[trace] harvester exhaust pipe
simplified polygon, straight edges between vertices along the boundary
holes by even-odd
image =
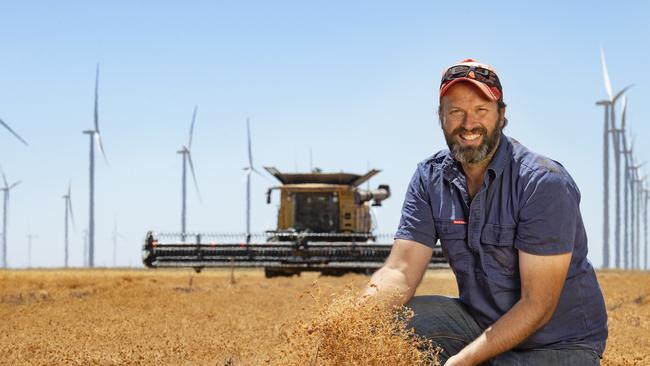
[[[359,202],[364,202],[368,201],[373,200],[372,206],[381,206],[382,201],[390,197],[390,190],[389,185],[379,185],[378,189],[367,191],[358,191]]]

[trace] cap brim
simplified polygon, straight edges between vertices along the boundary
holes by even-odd
[[[451,81],[443,86],[440,90],[440,98],[442,98],[449,88],[455,84],[459,82],[469,82],[476,86],[480,90],[481,90],[486,97],[491,100],[495,102],[499,100],[499,96],[495,95],[491,89],[487,85],[476,80],[471,78],[464,77],[458,78]]]

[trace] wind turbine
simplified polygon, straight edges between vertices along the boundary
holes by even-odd
[[[191,155],[191,149],[193,136],[193,132],[198,106],[195,106],[191,122],[189,133],[189,140],[187,145],[183,145],[177,153],[182,155],[182,199],[181,222],[181,235],[182,241],[185,241],[186,233],[186,198],[187,194],[186,183],[187,177],[186,173],[188,163],[189,165],[197,195],[201,202],[201,197],[196,177]]]
[[[611,131],[614,144],[616,177],[616,216],[615,239],[616,251],[620,250],[620,202],[619,198],[620,192],[620,160],[618,144],[619,139],[618,135],[615,131],[615,104],[618,99],[631,85],[626,87],[615,95],[613,95],[612,88],[608,73],[603,50],[601,46],[600,52],[605,88],[608,95],[608,99],[596,102],[596,105],[605,105],[605,113],[603,138],[604,188],[604,198],[603,249],[603,268],[609,268],[610,251],[609,244],[609,141],[608,136]]]
[[[31,268],[31,264],[32,240],[39,237],[37,236],[39,235],[33,234],[31,232],[31,228],[29,228],[28,231],[28,235],[26,235],[26,236],[28,240],[28,263],[27,267],[30,268]]]
[[[2,260],[3,268],[7,268],[7,233],[8,211],[8,206],[10,195],[10,191],[19,184],[22,182],[18,181],[10,185],[7,180],[5,174],[0,166],[0,172],[2,173],[3,183],[4,185],[0,189],[3,193],[3,217],[2,244],[3,242],[2,251]]]
[[[74,230],[75,227],[74,216],[71,201],[71,182],[69,182],[67,193],[61,197],[65,200],[64,228],[64,266],[67,268],[69,264],[69,227],[68,223],[70,218]]]
[[[89,214],[88,237],[88,266],[93,267],[94,265],[94,236],[95,232],[94,211],[94,203],[95,163],[94,148],[96,143],[100,150],[106,163],[108,163],[105,152],[103,148],[99,127],[98,106],[98,92],[99,70],[99,65],[97,63],[94,94],[94,128],[90,130],[84,130],[83,133],[89,135],[90,141],[90,156],[89,175]]]
[[[250,198],[251,190],[251,174],[255,173],[263,177],[263,175],[257,170],[255,168],[253,164],[252,149],[251,137],[250,128],[250,122],[248,117],[246,121],[247,125],[247,138],[248,160],[248,166],[243,169],[246,173],[245,172],[246,178],[246,243],[249,244],[251,237],[250,225],[251,209],[251,202]]]
[[[115,218],[114,223],[114,225],[112,235],[111,237],[113,242],[113,267],[116,267],[116,261],[117,243],[118,239],[126,240],[126,238],[122,234],[118,232],[117,227],[117,222]]]
[[[4,126],[8,131],[12,134],[20,141],[25,145],[28,146],[28,143],[19,135],[6,123],[1,119],[0,120],[0,125]]]

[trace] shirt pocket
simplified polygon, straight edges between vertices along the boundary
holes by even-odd
[[[441,244],[442,249],[445,256],[449,262],[450,266],[456,275],[461,276],[469,272],[471,265],[471,254],[467,246],[467,224],[457,224],[450,220],[443,220],[435,219],[435,225],[436,231]]]
[[[505,225],[485,224],[481,234],[481,243],[482,243],[484,267],[489,277],[495,276],[500,277],[504,276],[509,277],[513,276],[517,273],[518,265],[518,252],[514,247],[514,241],[517,228],[513,225]]]

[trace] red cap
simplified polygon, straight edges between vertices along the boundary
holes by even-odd
[[[440,88],[440,98],[442,98],[449,88],[456,83],[464,81],[470,82],[476,86],[482,91],[487,98],[493,101],[498,101],[502,99],[503,95],[501,86],[495,69],[489,65],[477,62],[473,59],[465,59],[451,66],[443,72]],[[470,71],[466,76],[455,78],[451,80],[447,80],[445,77],[450,70],[457,66],[465,66],[481,68],[491,71],[490,77],[481,77],[477,79],[475,71]]]

